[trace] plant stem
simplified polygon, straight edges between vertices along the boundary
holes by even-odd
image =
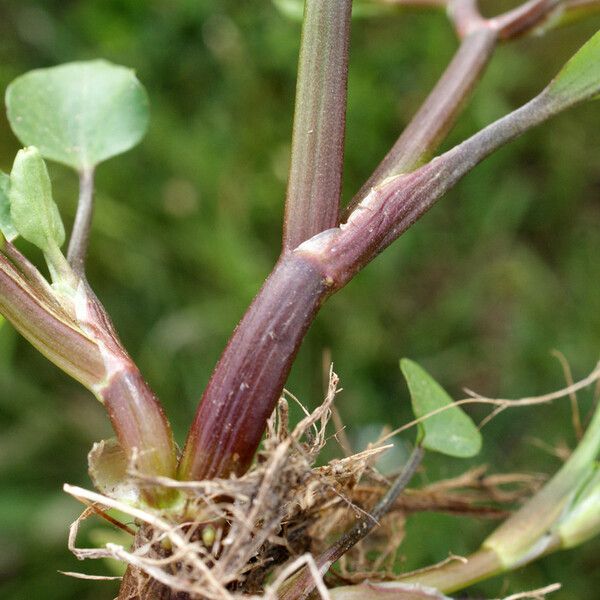
[[[492,29],[482,28],[466,36],[462,41],[458,50],[442,76],[427,98],[386,156],[343,211],[342,221],[346,220],[359,202],[369,193],[370,189],[389,177],[400,173],[412,171],[420,165],[427,161],[454,125],[490,59],[496,44],[497,36]]]
[[[146,476],[161,476],[174,477],[176,470],[176,454],[171,430],[161,405],[152,391],[143,379],[138,369],[128,357],[123,357],[122,363],[117,371],[105,383],[94,391],[105,406],[120,444],[138,472]],[[166,503],[175,495],[168,490],[163,490],[158,486],[150,486],[142,491],[149,503],[156,506]]]
[[[291,160],[285,211],[283,242],[284,249],[292,249],[314,235],[337,224],[342,179],[346,110],[350,23],[352,4],[351,0],[338,0],[330,2],[319,0],[306,0],[299,62]]]
[[[316,235],[282,257],[232,336],[209,382],[189,433],[179,471],[183,479],[220,477],[243,472],[249,465],[263,433],[266,422],[280,394],[301,341],[325,299],[348,283],[352,277],[405,231],[470,170],[495,150],[570,105],[570,100],[543,93],[530,102],[414,172],[389,179],[373,190],[356,208],[346,223]]]
[[[501,525],[484,541],[480,549],[468,558],[467,562],[455,561],[413,572],[399,578],[400,582],[415,583],[436,588],[443,592],[450,593],[497,574],[520,567],[552,552],[572,545],[561,538],[562,528],[569,519],[575,498],[588,481],[594,471],[600,447],[600,407],[596,412],[581,441],[569,459],[547,484]],[[588,523],[581,521],[576,524],[581,528],[574,537],[579,543],[597,532]]]
[[[9,266],[14,267],[31,288],[32,291],[39,302],[51,307],[59,313],[66,317],[67,316],[63,308],[55,296],[54,290],[48,282],[31,262],[10,242],[6,242],[2,251],[12,264]]]
[[[562,4],[564,0],[530,0],[523,4],[496,17],[488,20],[488,24],[497,32],[500,40],[514,39],[530,32],[536,27],[543,23],[545,19],[551,15],[554,9]]]
[[[89,241],[93,212],[93,204],[94,170],[93,166],[80,171],[80,184],[79,197],[77,209],[68,249],[67,259],[76,274],[83,276],[85,272],[85,262]]]
[[[330,284],[315,265],[304,257],[292,252],[283,256],[278,263],[234,332],[208,383],[185,446],[178,473],[182,479],[202,479],[243,473],[251,462],[264,430],[265,424],[280,394],[301,341],[320,306],[331,291]]]
[[[176,469],[176,452],[169,424],[156,398],[123,348],[106,313],[90,289],[83,282],[77,291],[75,306],[61,306],[53,290],[23,255],[9,243],[5,244],[4,253],[0,252],[0,311],[25,338],[45,356],[65,372],[91,390],[105,406],[122,448],[130,460],[134,461],[139,472],[147,476],[174,476]],[[167,499],[149,489],[146,494],[148,501],[158,504]]]
[[[267,418],[273,410],[302,339],[325,299],[348,283],[352,277],[404,232],[470,170],[498,148],[556,114],[597,94],[596,86],[583,77],[581,81],[568,84],[551,82],[536,98],[512,113],[490,125],[461,144],[413,172],[389,178],[375,188],[358,204],[345,223],[317,234],[290,252],[285,252],[231,338],[209,382],[188,436],[179,472],[181,477],[188,479],[226,476],[230,473],[242,473],[249,465],[263,433]]]
[[[327,238],[310,240],[298,249],[308,253],[323,266],[325,272],[334,282],[336,289],[343,287],[352,277],[403,233],[470,170],[502,145],[514,139],[533,126],[542,122],[552,115],[547,105],[546,97],[539,96],[529,103],[484,129],[467,140],[414,172],[389,179],[373,190],[356,208],[348,220]]]
[[[449,15],[462,41],[452,60],[435,86],[389,152],[341,213],[341,222],[345,221],[360,201],[369,193],[370,189],[391,176],[412,171],[429,160],[450,131],[469,100],[475,87],[490,61],[499,40],[505,41],[526,34],[546,19],[561,2],[557,0],[532,0],[495,18],[485,20],[479,13],[476,0],[457,0],[448,3]]]
[[[23,278],[5,256],[0,252],[0,311],[27,340],[46,357],[75,379],[89,388],[101,382],[106,374],[105,364],[96,342],[79,329],[53,299],[50,303],[45,296],[50,292],[40,282],[30,283]]]
[[[98,343],[107,373],[102,381],[90,388],[106,408],[122,448],[137,470],[143,475],[175,477],[176,471],[176,450],[169,422],[158,400],[141,375],[137,367],[124,348],[104,308],[85,282],[85,296],[80,299],[77,308],[77,316],[81,327]],[[153,502],[154,491],[147,494]],[[170,497],[171,493],[160,496]]]
[[[555,543],[560,545],[560,540],[554,538],[551,532],[560,519],[564,518],[573,497],[594,468],[600,449],[600,409],[597,409],[580,443],[567,461],[550,481],[524,506],[501,525],[485,541],[481,547],[496,551],[505,568],[511,568],[531,561],[542,553],[547,553]]]

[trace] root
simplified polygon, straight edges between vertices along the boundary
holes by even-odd
[[[66,484],[64,490],[88,506],[71,527],[68,546],[78,559],[114,558],[129,566],[121,590],[120,600],[230,600],[238,597],[276,599],[278,590],[284,581],[302,566],[309,568],[321,597],[328,598],[327,587],[313,559],[376,505],[387,489],[387,481],[375,470],[374,463],[389,446],[381,440],[362,452],[318,466],[314,464],[327,441],[326,429],[331,417],[333,401],[338,391],[338,377],[331,371],[328,393],[323,403],[291,430],[288,424],[288,400],[283,397],[268,424],[266,436],[253,468],[240,478],[185,482],[164,478],[146,478],[130,467],[128,487],[161,486],[177,491],[181,499],[176,509],[162,511],[117,497],[118,488],[107,488],[102,494]],[[334,577],[340,582],[380,581],[390,577],[397,551],[403,539],[406,514],[418,511],[440,511],[486,518],[501,518],[507,515],[506,505],[512,505],[531,493],[540,483],[540,479],[521,475],[486,476],[484,466],[452,479],[438,482],[418,490],[408,490],[398,498],[373,534],[355,546],[341,561]],[[79,548],[76,542],[81,523],[91,517],[115,509],[136,523],[131,547],[109,542],[103,548]],[[112,524],[132,533],[133,529],[106,515]],[[95,448],[94,461],[102,449]],[[374,562],[367,558],[373,555],[378,557]]]

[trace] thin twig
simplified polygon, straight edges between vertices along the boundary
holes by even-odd
[[[545,587],[527,592],[523,592],[514,594],[504,598],[501,600],[523,600],[527,599],[536,600],[543,600],[546,595],[553,592],[557,591],[561,588],[561,584],[555,583]]]

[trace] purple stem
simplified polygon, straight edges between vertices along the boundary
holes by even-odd
[[[5,255],[0,252],[0,311],[25,338],[44,355],[72,377],[89,388],[103,380],[106,373],[104,362],[95,342],[81,331],[56,304],[45,299],[40,299],[41,292],[48,293],[42,285],[28,282],[15,268]]]
[[[88,286],[76,292],[82,297],[75,301],[76,307],[65,308],[59,304],[53,290],[23,255],[11,243],[6,243],[0,255],[0,311],[25,338],[53,363],[93,392],[106,407],[120,444],[130,460],[135,458],[135,467],[145,476],[174,476],[176,471],[176,453],[169,424],[158,401],[123,348],[106,313]],[[148,488],[145,495],[150,502],[160,504],[168,498]],[[83,314],[73,314],[82,310]]]
[[[373,190],[356,208],[347,223],[318,234],[281,258],[232,336],[207,386],[187,441],[179,471],[181,479],[204,479],[242,473],[249,465],[263,433],[266,421],[279,397],[300,343],[321,305],[328,296],[340,289],[361,269],[411,225],[466,173],[496,149],[547,118],[559,109],[548,94],[542,94],[528,104],[486,128],[465,142],[413,173],[392,178]]]
[[[323,301],[331,292],[331,286],[316,265],[295,253],[289,253],[281,258],[233,334],[206,388],[184,449],[178,475],[183,479],[201,479],[217,477],[231,473],[242,474],[249,465],[263,433],[265,425],[282,390],[300,343]]]
[[[448,152],[409,174],[392,176],[380,182],[380,178],[390,172],[386,167],[372,179],[364,197],[352,205],[354,209],[342,225],[320,232],[291,251],[284,251],[277,265],[235,331],[212,375],[189,433],[179,470],[182,479],[202,479],[243,473],[250,463],[263,433],[266,421],[277,401],[301,341],[322,304],[328,296],[340,289],[360,270],[396,239],[469,171],[496,149],[557,113],[587,98],[585,90],[579,90],[579,94],[557,92],[550,86],[531,102],[496,122]],[[421,160],[424,152],[431,151],[449,128],[460,108],[460,100],[467,94],[489,58],[497,35],[487,21],[480,22],[471,0],[464,0],[465,18],[479,24],[467,37],[449,71],[456,70],[460,85],[453,90],[450,76],[433,90],[430,111],[442,111],[438,116],[446,124],[438,131],[435,119],[430,120],[427,111],[419,112],[414,122],[422,124],[426,131],[423,139],[418,144],[419,130],[415,124],[412,134],[406,137],[390,162],[392,171],[405,161],[412,165]],[[539,1],[527,4],[527,10],[513,12],[512,21],[532,24],[531,11],[532,5],[540,19],[547,13],[536,8],[543,4],[547,12],[555,3]],[[446,94],[453,99],[445,104]]]
[[[413,170],[428,160],[430,156],[452,128],[491,57],[496,44],[496,33],[487,28],[476,31],[465,37],[455,55],[442,76],[421,107],[386,156],[343,211],[342,221],[346,219],[357,205],[368,193],[370,189],[388,177]]]
[[[352,4],[351,0],[339,0],[327,2],[320,0],[306,0],[299,62],[290,169],[285,210],[283,241],[284,250],[292,249],[319,232],[337,225],[342,181],[346,111],[350,23]]]

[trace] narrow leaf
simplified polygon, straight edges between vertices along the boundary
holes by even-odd
[[[600,32],[598,30],[566,64],[546,89],[550,95],[560,97],[562,101],[571,104],[595,98],[600,94]]]
[[[149,115],[147,94],[132,70],[103,61],[97,61],[77,62],[29,72],[13,81],[6,91],[6,102],[9,121],[14,132],[24,145],[36,145],[45,158],[63,163],[79,171],[92,168],[100,162],[128,150],[137,144],[146,132]]]
[[[453,400],[437,382],[421,367],[416,363],[408,359],[401,359],[400,366],[408,385],[414,414],[418,418],[425,417],[429,414],[444,408],[441,412],[427,418],[419,424],[419,442],[427,449],[451,456],[458,457],[470,457],[476,455],[480,450],[482,442],[480,432],[469,417],[457,406],[453,406]]]
[[[0,231],[5,239],[12,242],[18,235],[18,233],[14,226],[10,211],[9,188],[10,190],[10,176],[1,171],[0,172]]]
[[[65,237],[64,227],[57,207],[52,197],[51,183],[45,163],[38,149],[33,146],[19,151],[14,162],[10,177],[11,181],[9,195],[12,220],[16,229],[24,238],[37,246],[47,254],[53,254],[56,248],[63,244]]]

